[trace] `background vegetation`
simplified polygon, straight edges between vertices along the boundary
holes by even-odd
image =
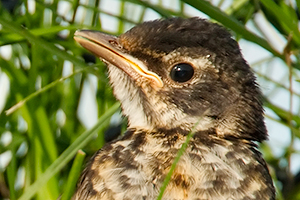
[[[259,78],[259,82],[263,85],[268,122],[271,139],[277,131],[277,138],[289,141],[286,145],[280,144],[264,143],[261,147],[268,163],[278,192],[277,199],[300,199],[300,168],[296,164],[300,159],[300,130],[299,103],[300,97],[299,80],[300,60],[299,51],[300,47],[299,14],[300,1],[268,0],[216,0],[212,1],[192,0],[149,1],[129,0],[21,0],[2,0],[0,4],[0,154],[0,199],[55,199],[62,193],[62,199],[69,199],[84,164],[91,155],[103,145],[110,133],[119,132],[121,124],[125,127],[125,121],[110,122],[112,114],[120,112],[108,83],[104,64],[89,54],[72,39],[75,30],[84,28],[98,30],[118,35],[138,23],[155,18],[165,18],[174,16],[189,17],[197,15],[204,16],[227,27],[240,42],[244,43],[243,47],[265,52],[266,56],[251,63]],[[90,99],[86,104],[84,100],[87,95]],[[275,45],[276,41],[281,41],[281,45]],[[273,129],[280,126],[278,130]]]

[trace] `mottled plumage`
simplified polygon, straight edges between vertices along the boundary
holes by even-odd
[[[108,64],[110,81],[117,99],[121,102],[123,114],[128,117],[128,129],[124,136],[106,145],[95,154],[84,171],[73,199],[156,199],[163,181],[179,149],[185,140],[188,133],[193,129],[195,134],[177,165],[170,182],[164,194],[163,199],[233,200],[238,199],[275,199],[275,190],[265,162],[257,148],[255,142],[260,142],[268,138],[264,122],[260,91],[256,84],[254,75],[242,56],[237,43],[223,27],[198,18],[185,19],[173,18],[172,19],[151,21],[139,25],[118,37],[109,36],[95,31],[81,31],[76,33],[75,39],[83,46],[101,58]]]

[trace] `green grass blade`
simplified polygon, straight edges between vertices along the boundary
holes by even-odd
[[[99,119],[96,125],[92,128],[91,129],[84,132],[58,157],[47,169],[32,185],[28,187],[19,199],[20,200],[28,200],[32,198],[39,190],[42,186],[46,184],[48,180],[58,172],[71,160],[78,150],[84,147],[93,137],[98,131],[106,126],[109,122],[110,117],[116,112],[119,107],[119,103],[116,103],[106,111]]]
[[[169,18],[172,17],[172,13],[160,6],[157,6],[150,3],[146,1],[134,0],[126,0],[127,2],[131,2],[135,4],[141,5],[147,8],[149,8],[153,10],[159,14],[163,17],[165,18]]]
[[[288,34],[292,33],[294,41],[299,45],[300,45],[300,34],[298,28],[298,20],[297,18],[293,19],[289,13],[289,15],[280,7],[272,0],[261,0],[261,3],[276,17],[278,21],[287,32]],[[287,5],[283,4],[283,5],[287,7]]]
[[[35,112],[35,118],[37,123],[39,127],[39,134],[41,142],[45,151],[44,153],[51,159],[48,159],[52,162],[54,162],[57,157],[57,151],[55,141],[55,135],[52,131],[50,127],[50,123],[45,110],[43,107],[38,107],[36,111]]]
[[[182,0],[185,2],[200,11],[201,11],[209,16],[214,19],[221,23],[225,26],[231,29],[235,32],[242,35],[243,38],[249,41],[256,43],[270,52],[275,56],[276,56],[284,60],[284,56],[271,47],[271,46],[267,41],[262,38],[251,32],[242,24],[236,19],[227,15],[227,14],[218,8],[210,4],[209,2],[200,0],[194,1],[196,0]]]
[[[201,117],[196,124],[195,122],[195,124],[193,128],[186,137],[186,139],[184,143],[182,145],[177,154],[165,179],[160,189],[159,196],[158,194],[157,200],[161,200],[165,191],[167,187],[169,182],[170,182],[172,175],[175,169],[177,164],[179,161],[181,157],[184,153],[192,137],[194,136],[195,132],[195,127],[197,127],[201,119]]]
[[[35,36],[43,36],[48,35],[55,34],[61,31],[66,30],[74,30],[82,28],[82,26],[65,26],[67,27],[61,26],[51,26],[53,27],[45,28],[39,28],[30,30],[31,34]],[[26,38],[22,35],[15,33],[9,33],[7,34],[3,34],[1,37],[0,42],[0,46],[12,43],[20,42]]]
[[[81,60],[60,49],[53,44],[42,39],[43,38],[38,37],[33,34],[28,30],[24,28],[21,28],[20,25],[16,24],[13,22],[0,17],[0,24],[6,29],[12,32],[12,33],[16,33],[23,36],[25,38],[30,42],[35,44],[41,48],[45,49],[46,50],[50,53],[59,57],[64,60],[68,60],[72,62],[76,66],[83,68],[87,65]]]
[[[81,150],[78,150],[78,151],[75,158],[70,172],[68,178],[66,185],[66,187],[61,199],[62,200],[67,200],[71,199],[72,196],[78,179],[80,175],[82,167],[82,164],[84,160],[86,154]]]
[[[6,115],[10,115],[11,114],[21,107],[27,102],[32,99],[36,97],[40,94],[50,89],[60,83],[61,83],[67,79],[72,77],[76,74],[80,73],[86,70],[90,70],[87,67],[79,70],[77,70],[72,74],[71,74],[68,76],[63,77],[52,82],[40,89],[33,93],[32,93],[23,99],[13,106],[7,110],[5,111]]]
[[[15,183],[16,176],[17,172],[16,161],[15,152],[11,152],[13,153],[11,162],[10,163],[7,168],[7,176],[8,184],[10,192],[10,198],[11,200],[15,200],[16,199],[16,195],[14,187]]]
[[[168,173],[165,178],[161,188],[160,187],[160,192],[157,198],[157,200],[161,200],[165,191],[167,187],[169,182],[170,182],[172,176],[177,164],[179,161],[181,157],[184,153],[187,147],[190,140],[193,136],[195,134],[189,133],[186,138],[186,140],[182,145],[177,154],[174,160]]]

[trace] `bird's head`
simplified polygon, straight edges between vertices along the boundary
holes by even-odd
[[[218,25],[199,18],[182,19],[177,17],[172,19],[150,21],[136,26],[118,37],[107,35],[99,32],[84,30],[75,32],[75,39],[84,47],[99,57],[108,64],[110,81],[114,90],[115,97],[121,101],[124,116],[128,116],[129,127],[135,128],[154,129],[178,129],[188,132],[192,130],[213,132],[219,137],[235,137],[258,141],[266,139],[267,135],[264,122],[260,91],[256,83],[254,75],[249,66],[243,58],[237,43],[226,30]]]

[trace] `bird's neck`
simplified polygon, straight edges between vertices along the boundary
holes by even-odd
[[[174,128],[170,129],[164,128],[149,129],[142,127],[137,126],[135,127],[129,127],[127,132],[125,134],[132,138],[134,134],[136,138],[138,135],[139,137],[143,135],[143,137],[151,139],[158,139],[157,145],[158,144],[162,143],[166,144],[170,141],[177,142],[181,144],[186,141],[186,137],[191,134],[192,136],[191,142],[203,143],[203,145],[215,143],[222,146],[227,146],[229,143],[244,146],[252,147],[256,148],[257,146],[253,141],[245,139],[232,136],[220,137],[215,129],[211,128],[206,130],[196,131],[195,132],[179,128]]]

